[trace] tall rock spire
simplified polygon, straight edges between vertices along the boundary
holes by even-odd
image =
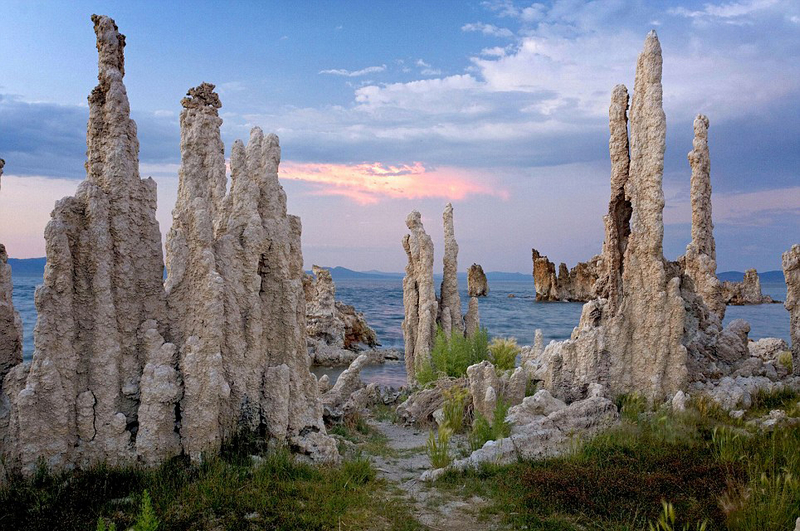
[[[30,367],[17,365],[10,376],[10,388],[5,390],[13,406],[8,428],[16,446],[10,460],[30,470],[41,457],[54,466],[101,462],[118,463],[134,459],[134,436],[139,423],[140,380],[147,355],[142,325],[147,323],[164,333],[166,314],[161,237],[156,217],[156,185],[152,179],[139,179],[136,126],[129,116],[129,105],[123,81],[125,39],[111,18],[93,15],[98,51],[98,84],[89,97],[86,176],[74,196],[58,201],[45,231],[47,261],[43,285],[35,293],[38,316],[34,337],[35,350]]]
[[[790,312],[790,334],[793,362],[793,371],[796,376],[800,376],[800,245],[796,244],[782,255],[782,266],[787,287],[787,296],[784,304],[786,309]]]
[[[408,259],[403,282],[403,292],[405,317],[402,326],[404,335],[406,372],[409,383],[416,382],[416,371],[429,362],[436,331],[437,304],[433,280],[434,249],[430,236],[426,233],[421,220],[421,214],[417,211],[412,211],[405,220],[410,233],[404,236],[402,243]]]
[[[611,196],[607,213],[604,217],[605,237],[602,256],[604,269],[598,281],[599,286],[596,291],[608,299],[609,309],[612,313],[617,310],[622,292],[622,283],[623,261],[630,231],[631,204],[625,193],[625,187],[629,175],[630,159],[627,110],[629,98],[627,88],[620,84],[613,89],[609,112],[609,148],[611,163]]]
[[[710,159],[708,145],[708,132],[709,122],[707,116],[699,115],[694,119],[694,133],[693,148],[688,157],[692,171],[690,189],[692,212],[692,241],[687,247],[684,263],[685,271],[692,279],[695,285],[695,289],[709,309],[722,321],[726,308],[721,289],[721,284],[716,275],[716,256],[712,216],[710,169]]]
[[[280,150],[277,135],[265,136],[259,128],[253,128],[247,147],[240,140],[234,143],[231,154],[231,190],[226,197],[225,154],[220,134],[219,99],[212,85],[205,83],[188,91],[181,115],[181,161],[179,192],[167,245],[167,289],[171,320],[179,350],[179,366],[184,380],[184,393],[181,403],[181,439],[184,450],[195,460],[218,449],[223,441],[243,428],[266,433],[269,437],[325,462],[338,459],[334,441],[326,436],[316,382],[308,369],[300,219],[286,214],[286,196],[278,180]]]
[[[439,311],[439,318],[442,328],[446,331],[457,331],[462,334],[464,330],[464,324],[461,312],[461,301],[458,287],[457,268],[458,244],[455,238],[452,203],[448,203],[443,213],[444,239],[443,276],[440,292]]]

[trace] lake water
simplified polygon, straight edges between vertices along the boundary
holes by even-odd
[[[529,281],[490,281],[490,294],[480,299],[481,324],[488,329],[491,336],[514,337],[522,345],[532,345],[536,328],[542,329],[545,342],[567,339],[579,321],[582,303],[553,302],[547,303],[536,303],[533,279]],[[350,279],[336,281],[337,298],[363,312],[369,325],[375,330],[383,347],[403,350],[402,321],[404,316],[401,278],[381,279]],[[789,341],[789,315],[781,303],[752,306],[728,306],[724,323],[739,318],[747,320],[751,325],[750,338],[777,337]],[[41,283],[41,277],[14,276],[14,305],[20,313],[24,328],[24,359],[30,359],[33,352],[33,330],[36,319],[34,292],[37,285]],[[398,386],[405,383],[404,363],[400,361],[366,368],[362,374],[365,381]],[[782,283],[762,283],[762,292],[778,300],[785,300],[786,286]],[[342,369],[319,368],[314,371],[318,376],[327,373],[334,379]],[[469,299],[465,288],[460,292],[464,313]]]

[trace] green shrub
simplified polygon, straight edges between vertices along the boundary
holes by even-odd
[[[504,400],[498,398],[493,414],[493,419],[491,423],[482,415],[476,411],[472,429],[469,438],[470,447],[472,451],[482,448],[484,444],[490,440],[497,440],[510,436],[511,426],[506,419],[510,404]]]
[[[467,337],[455,330],[448,339],[440,327],[437,332],[430,358],[430,362],[424,364],[416,370],[416,377],[419,383],[424,385],[443,376],[458,378],[466,375],[466,369],[472,365],[488,359],[488,332],[484,329],[479,330],[471,338]]]
[[[101,517],[97,521],[96,531],[116,531],[116,526],[113,521],[109,523],[108,527],[106,527],[105,519]]]
[[[465,408],[470,397],[468,390],[457,385],[443,391],[444,401],[443,409],[444,419],[444,425],[450,428],[453,433],[459,433],[463,430]]]
[[[445,467],[452,462],[452,458],[449,452],[449,441],[452,431],[445,425],[438,427],[438,432],[432,430],[429,435],[426,445],[426,451],[431,463],[432,467],[436,469]]]
[[[153,509],[150,496],[147,490],[144,490],[139,514],[138,514],[135,525],[132,527],[133,531],[157,531],[159,524],[158,519]]]
[[[493,363],[497,370],[504,371],[514,369],[516,362],[516,358],[521,349],[517,344],[516,339],[512,338],[494,338],[488,346],[489,354],[489,360]]]

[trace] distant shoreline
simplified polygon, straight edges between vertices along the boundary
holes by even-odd
[[[331,272],[333,280],[360,279],[389,279],[393,278],[400,279],[404,278],[404,273],[398,272],[385,272],[372,270],[366,271],[357,271],[339,266],[322,266]],[[12,275],[23,276],[42,276],[46,261],[46,257],[18,259],[9,257],[8,262],[12,268]],[[491,271],[486,273],[488,281],[532,281],[532,275],[528,273]],[[759,277],[762,282],[784,282],[783,273],[780,269],[759,273]],[[742,282],[745,273],[738,271],[726,271],[717,274],[720,281],[731,281]],[[460,280],[466,280],[466,271],[458,274]]]

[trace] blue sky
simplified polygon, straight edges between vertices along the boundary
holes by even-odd
[[[665,254],[672,259],[682,254],[689,239],[689,165],[693,118],[699,111],[709,115],[714,212],[719,269],[779,269],[781,252],[800,239],[800,5],[791,0],[750,0],[719,2],[608,2],[242,2],[223,4],[208,2],[1,2],[4,19],[0,40],[0,155],[7,160],[0,199],[0,239],[14,257],[43,255],[43,229],[55,199],[71,194],[84,173],[86,97],[96,82],[96,53],[90,15],[97,12],[113,17],[127,38],[125,79],[141,145],[141,172],[159,183],[159,220],[166,233],[177,186],[180,100],[188,88],[206,80],[216,84],[222,100],[223,138],[227,147],[256,125],[280,135],[283,154],[282,173],[291,211],[302,217],[305,262],[365,269],[402,270],[405,257],[400,245],[406,213],[418,208],[441,256],[441,210],[453,200],[461,268],[478,261],[488,270],[530,271],[530,247],[571,265],[600,251],[603,234],[601,218],[608,202],[608,103],[613,85],[623,82],[632,91],[635,61],[648,30],[657,29],[664,53],[664,100],[668,123],[665,177]]]

